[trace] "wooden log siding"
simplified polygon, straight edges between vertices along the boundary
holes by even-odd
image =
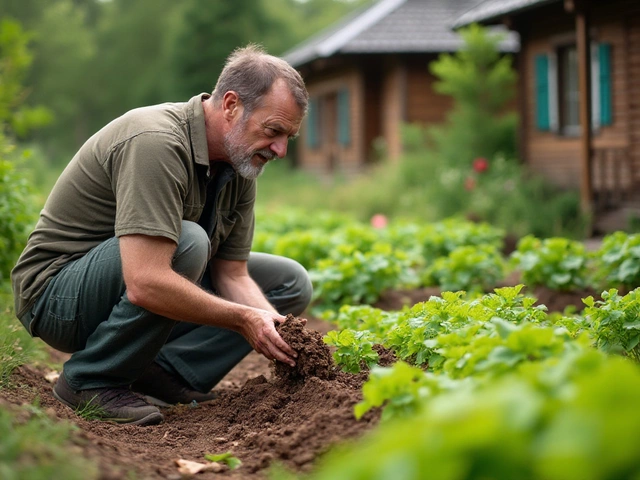
[[[360,168],[363,156],[364,106],[363,82],[361,73],[352,68],[307,81],[307,86],[311,100],[309,114],[303,124],[302,141],[298,148],[299,161],[298,165],[304,169],[320,173],[332,173],[332,170],[351,172]],[[311,114],[315,106],[316,114]],[[349,131],[343,131],[348,127]]]
[[[626,185],[623,178],[623,188],[630,192],[640,181],[640,3],[636,0],[610,0],[606,2],[592,2],[590,34],[598,49],[607,49],[605,60],[610,63],[610,77],[604,80],[610,83],[610,98],[601,99],[597,107],[600,112],[600,121],[592,136],[592,162],[602,162],[604,158],[621,158],[623,150],[627,160],[623,162],[608,160],[610,169],[613,164],[626,165],[621,178],[626,176],[630,184]],[[555,38],[575,36],[575,17],[561,12],[550,6],[530,13],[519,22],[523,41],[521,49],[522,61],[521,65],[523,104],[523,150],[525,159],[534,172],[541,174],[561,187],[579,188],[581,151],[579,137],[562,136],[552,131],[540,129],[538,121],[536,70],[536,57],[549,54],[556,48]],[[611,176],[596,180],[595,175],[608,169],[593,164],[592,168],[594,189],[604,185],[612,185]],[[597,199],[599,193],[594,192]]]

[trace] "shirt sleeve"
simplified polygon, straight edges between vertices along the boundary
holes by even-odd
[[[141,133],[115,146],[111,156],[110,172],[112,176],[112,185],[116,201],[115,233],[117,237],[133,234],[167,237],[177,243],[180,235],[185,196],[188,188],[188,174],[186,166],[188,159],[187,151],[178,139],[169,133]]]

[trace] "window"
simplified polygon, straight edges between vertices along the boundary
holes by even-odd
[[[566,45],[551,53],[535,56],[536,105],[536,125],[539,130],[556,132],[568,136],[580,135],[580,96],[578,72],[578,57],[575,45]],[[591,47],[591,65],[592,125],[594,129],[612,124],[611,83],[611,45],[594,43]]]
[[[320,102],[318,97],[312,97],[309,101],[306,128],[307,126],[306,143],[308,147],[314,149],[319,147],[321,138],[320,125]]]
[[[337,135],[338,143],[343,146],[348,146],[351,140],[350,109],[349,91],[346,89],[341,89],[337,95]]]
[[[576,46],[562,47],[558,51],[558,87],[559,99],[558,97],[559,128],[561,133],[568,136],[577,136],[580,132],[580,96],[578,72],[578,60]]]

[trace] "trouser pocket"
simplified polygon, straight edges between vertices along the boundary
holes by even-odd
[[[80,323],[79,303],[80,287],[79,282],[65,282],[65,292],[61,293],[56,286],[56,277],[51,283],[36,303],[33,311],[32,334],[39,337],[46,343],[52,347],[63,352],[72,353],[82,348],[85,342],[79,333]]]

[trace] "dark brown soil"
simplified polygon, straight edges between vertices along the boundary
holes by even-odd
[[[303,381],[311,377],[315,377],[326,380],[334,380],[336,373],[336,367],[330,349],[322,340],[323,335],[318,331],[306,329],[304,320],[288,314],[285,321],[275,327],[283,339],[298,355],[295,368],[275,360],[275,376],[285,383],[293,383]]]
[[[278,461],[297,471],[309,471],[317,458],[337,443],[360,436],[377,424],[379,412],[369,412],[360,422],[354,419],[352,407],[361,400],[361,388],[367,374],[351,375],[337,371],[329,351],[320,338],[331,328],[326,322],[310,318],[306,326],[297,318],[291,317],[277,328],[287,342],[299,353],[296,369],[280,363],[275,365],[256,353],[250,353],[215,389],[220,396],[211,403],[193,406],[178,406],[163,410],[165,421],[160,425],[148,427],[122,426],[79,418],[73,411],[53,398],[44,367],[22,366],[12,376],[13,388],[0,390],[0,405],[5,406],[38,403],[51,418],[69,420],[80,428],[73,436],[74,452],[94,460],[99,466],[102,479],[116,480],[132,476],[139,479],[182,479],[174,460],[181,459],[204,462],[204,454],[231,452],[244,463],[238,470],[197,474],[197,479],[265,479],[268,466]],[[375,306],[391,310],[422,301],[440,293],[437,289],[421,289],[413,291],[387,292]],[[542,290],[536,290],[535,295],[552,310],[562,311],[568,302],[580,305],[585,292],[569,295],[550,295],[544,298]],[[383,365],[390,365],[395,361],[393,354],[380,346],[375,346]],[[56,352],[56,361],[63,362],[68,357]]]

